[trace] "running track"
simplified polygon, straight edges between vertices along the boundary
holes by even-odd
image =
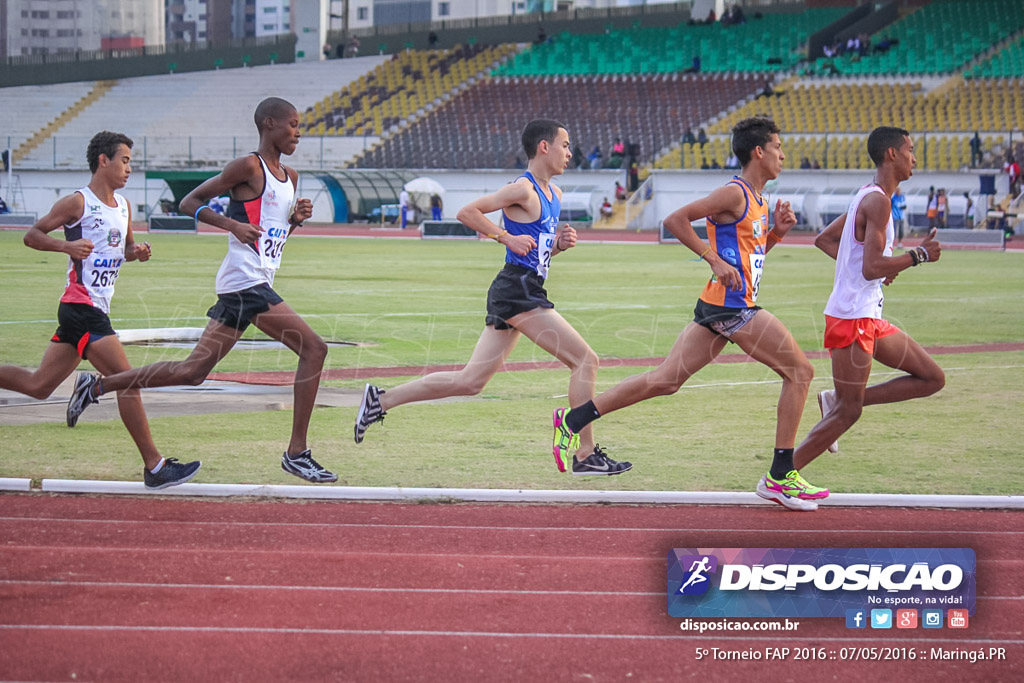
[[[1024,678],[1024,512],[823,508],[811,515],[754,507],[305,503],[65,496],[34,493],[0,495],[0,679],[30,681],[242,680],[246,681],[397,680],[464,681],[497,680],[855,680],[883,674],[897,681],[1010,681]],[[973,547],[978,555],[978,608],[967,630],[853,631],[840,619],[803,619],[796,633],[692,635],[666,614],[665,581],[667,549],[693,547],[879,547]],[[740,650],[778,646],[828,648],[910,646],[929,655],[931,647],[965,650],[1005,646],[1007,661],[785,661],[694,661],[695,647]]]

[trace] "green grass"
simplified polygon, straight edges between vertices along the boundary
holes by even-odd
[[[707,367],[675,396],[656,399],[608,416],[596,424],[598,439],[615,457],[634,461],[636,468],[626,476],[582,481],[557,474],[550,460],[549,409],[565,403],[566,371],[499,373],[479,400],[406,406],[396,410],[357,448],[350,439],[354,409],[317,409],[309,438],[317,457],[350,485],[701,490],[749,490],[770,459],[779,384],[771,370],[755,364],[724,364]],[[502,262],[501,251],[490,243],[305,238],[292,240],[275,288],[326,339],[360,341],[364,347],[331,348],[326,367],[340,368],[465,362],[482,328],[485,290]],[[873,492],[1012,494],[1024,491],[1013,427],[1024,404],[1024,352],[936,355],[948,376],[946,389],[931,398],[865,410],[864,417],[842,441],[843,454],[822,456],[806,472],[811,481],[842,491]],[[547,286],[552,300],[603,358],[664,356],[687,321],[709,271],[678,246],[583,245],[556,260]],[[1024,336],[1024,254],[946,251],[941,262],[905,272],[887,292],[886,316],[927,346],[1021,341]],[[188,235],[152,235],[154,260],[122,269],[111,315],[117,329],[205,325],[205,310],[213,303],[213,280],[224,251],[223,238]],[[291,415],[288,411],[153,419],[152,430],[163,453],[185,458],[200,453],[205,463],[200,481],[298,483],[279,469],[277,458],[288,438]],[[121,424],[114,422],[83,422],[71,433],[61,424],[1,427],[0,476],[136,479],[141,461]],[[67,259],[23,248],[20,233],[0,232],[1,362],[35,367],[52,332]],[[814,249],[781,248],[770,254],[759,302],[787,324],[804,350],[821,350],[822,309],[831,287],[832,263]],[[289,351],[232,351],[216,370],[294,370]],[[133,365],[185,357],[186,350],[129,347]],[[641,369],[608,367],[599,373],[599,391]],[[511,360],[548,360],[547,355],[523,339]],[[828,386],[828,360],[817,360],[813,392]],[[809,398],[800,436],[816,422],[818,408]],[[328,384],[356,389],[362,382],[332,381]]]

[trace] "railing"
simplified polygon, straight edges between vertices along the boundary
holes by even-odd
[[[242,38],[214,42],[206,41],[184,42],[128,48],[65,52],[7,57],[0,62],[10,67],[67,64],[110,59],[188,54],[213,50],[250,47],[265,47],[279,44],[285,41],[287,34],[270,36]]]

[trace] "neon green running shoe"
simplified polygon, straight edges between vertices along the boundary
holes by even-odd
[[[814,486],[808,482],[795,469],[789,471],[783,480],[775,480],[769,472],[764,479],[768,488],[791,497],[795,497],[805,500],[819,500],[828,497],[830,493],[828,489]]]
[[[565,419],[569,413],[569,409],[561,408],[554,410],[553,423],[554,433],[552,450],[559,472],[566,472],[572,462],[573,456],[580,446],[579,435],[571,431],[566,423]]]

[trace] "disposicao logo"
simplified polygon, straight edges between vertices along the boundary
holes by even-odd
[[[668,552],[668,613],[678,617],[851,617],[851,610],[868,611],[901,608],[914,609],[955,607],[973,615],[975,600],[975,555],[972,549],[958,548],[701,548],[677,549]]]

